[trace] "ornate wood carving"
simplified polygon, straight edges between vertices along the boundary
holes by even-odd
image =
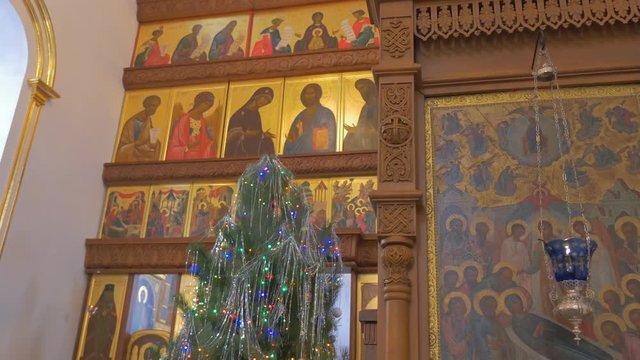
[[[399,203],[383,203],[385,202],[379,204],[377,208],[378,224],[378,234],[383,235],[399,235],[414,236],[416,227],[415,222],[416,207],[415,202]]]
[[[408,273],[412,266],[413,266],[414,260],[413,250],[405,245],[397,244],[391,244],[383,248],[382,259],[382,263],[387,273],[387,275],[384,281],[385,286],[395,284],[405,285],[410,286],[410,281],[408,277]]]
[[[123,82],[125,89],[129,90],[134,89],[151,88],[208,83],[232,80],[241,80],[315,74],[330,72],[341,72],[367,70],[379,62],[379,50],[375,48],[356,49],[339,51],[334,50],[309,53],[237,59],[186,65],[171,65],[137,68],[128,68],[124,69]]]
[[[197,238],[155,238],[153,239],[87,239],[86,244],[85,269],[90,273],[183,273],[186,269],[187,251],[189,244],[200,240],[210,249],[216,239],[212,238],[201,239]],[[357,229],[341,229],[339,236],[342,250],[342,254],[345,264],[360,272],[367,272],[376,268],[378,255],[377,250],[377,236],[373,234],[363,234]]]
[[[413,124],[411,120],[413,116],[413,108],[411,102],[413,83],[395,83],[393,84],[382,84],[380,88],[382,100],[381,106],[380,139],[381,170],[379,176],[379,182],[407,182],[412,181],[413,171],[411,162],[413,145]]]
[[[136,163],[105,163],[103,171],[103,180],[106,186],[163,183],[183,181],[234,179],[240,176],[248,164],[255,162],[255,158],[246,158],[242,159],[230,159],[179,161],[144,162]],[[284,155],[280,158],[284,165],[299,177],[323,177],[348,174],[353,175],[375,175],[377,170],[377,154],[373,152],[346,152],[328,154],[320,156],[312,155],[288,156]]]
[[[404,56],[407,51],[411,48],[411,31],[409,23],[405,20],[410,20],[410,18],[388,18],[382,20],[382,50],[393,58],[400,58]]]
[[[139,22],[145,22],[193,17],[217,15],[245,11],[305,5],[339,0],[280,0],[276,1],[268,0],[163,0],[137,0],[138,9],[137,16]]]
[[[610,24],[617,22],[627,23],[640,21],[640,3],[636,0],[482,0],[449,0],[444,2],[427,2],[417,5],[415,9],[415,33],[417,37],[423,40],[454,37],[468,37],[476,35],[506,32],[511,33],[542,28],[579,27],[595,24],[599,25]]]

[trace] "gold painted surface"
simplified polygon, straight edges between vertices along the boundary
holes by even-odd
[[[170,122],[169,123],[172,94],[171,90],[154,89],[150,90],[132,91],[125,94],[118,131],[118,136],[116,141],[112,160],[113,162],[134,161],[156,161],[161,159],[166,151]],[[123,136],[125,132],[132,132],[134,117],[145,119],[144,113],[145,109],[144,104],[146,99],[150,99],[153,95],[160,98],[160,103],[157,107],[154,114],[150,115],[151,127],[148,133],[140,134],[138,140],[131,142],[131,136]],[[157,148],[155,156],[152,149]],[[130,138],[124,142],[124,137]],[[143,142],[142,139],[149,139]]]
[[[76,360],[84,358],[99,358],[102,356],[111,358],[115,358],[118,339],[119,330],[122,323],[123,309],[128,279],[128,275],[93,275],[89,286],[87,302],[87,307],[83,312],[83,317],[82,328],[78,345]],[[108,353],[96,352],[95,351],[85,354],[85,348],[87,344],[88,332],[91,331],[92,320],[96,327],[101,325],[108,328],[108,325],[100,322],[115,312],[116,319],[115,326],[113,330],[111,347]],[[108,285],[113,286],[113,292],[111,296],[109,291],[105,291]]]
[[[438,127],[432,122],[441,117],[443,111],[477,111],[477,109],[486,109],[486,105],[495,105],[496,113],[473,114],[466,118],[469,114],[460,115],[463,121],[474,123],[481,122],[490,124],[489,119],[495,120],[498,113],[506,107],[518,104],[526,106],[532,98],[531,91],[518,91],[516,92],[487,94],[427,99],[425,105],[426,124],[425,128],[426,150],[425,157],[426,185],[427,259],[428,259],[427,272],[428,321],[429,335],[429,351],[431,359],[440,359],[442,354],[440,324],[441,315],[439,306],[440,294],[439,274],[440,266],[437,224],[438,220],[435,214],[437,206],[434,197],[438,190],[439,183],[434,166],[434,137],[438,138],[443,135],[433,133],[433,128]],[[560,90],[560,97],[565,105],[570,124],[575,124],[580,115],[579,110],[586,106],[579,106],[581,100],[600,101],[610,107],[616,105],[616,99],[624,99],[618,105],[627,107],[633,111],[640,109],[640,86],[620,86],[618,87],[601,87],[566,89]],[[595,105],[592,114],[603,119],[602,131],[599,135],[611,135],[611,123],[605,124],[609,116]],[[594,187],[583,192],[587,199],[595,202]],[[571,156],[581,156],[584,149],[578,141],[578,155],[572,147]],[[550,93],[541,91],[542,107],[545,100],[551,99]],[[581,129],[581,125],[569,126],[572,136]],[[612,179],[622,175],[621,169],[614,169]],[[548,135],[550,145],[557,144],[555,136]],[[617,140],[618,144],[609,142],[603,144],[617,147],[621,140]],[[549,185],[557,190],[558,184]],[[637,183],[637,180],[629,179],[630,183]],[[468,184],[469,180],[464,179],[464,183]],[[592,158],[586,157],[588,162]],[[612,187],[610,181],[607,186]]]
[[[147,207],[149,189],[148,185],[139,187],[117,187],[107,189],[107,194],[102,214],[103,214],[98,235],[99,238],[140,238],[144,227],[145,211]]]
[[[356,127],[359,123],[360,116],[364,109],[365,103],[363,96],[366,96],[366,92],[364,94],[356,86],[356,82],[360,80],[369,80],[373,90],[374,89],[378,90],[373,81],[373,74],[369,70],[365,72],[343,73],[342,81],[341,102],[341,118],[339,122],[338,137],[340,150],[346,151],[350,145],[353,151],[377,150],[377,126],[373,126],[367,131],[360,123],[362,130]],[[346,145],[348,129],[355,129],[353,138],[349,139],[353,144]],[[372,104],[370,99],[370,105],[376,105],[378,103]],[[363,140],[365,139],[371,139],[371,141]]]
[[[158,38],[160,54],[166,60],[165,64],[171,63],[171,57],[181,39],[192,32],[192,28],[196,25],[200,25],[201,28],[197,36],[198,42],[198,46],[191,56],[194,62],[203,61],[207,61],[209,52],[214,38],[221,30],[231,22],[235,21],[236,25],[231,34],[233,38],[233,42],[223,58],[231,58],[244,57],[248,52],[247,47],[249,19],[250,14],[235,14],[227,16],[214,18],[206,18],[185,20],[144,24],[140,25],[137,39],[132,61],[132,66],[135,66],[135,61],[137,56],[144,51],[149,41],[152,37],[154,31],[161,30],[162,34]]]
[[[257,109],[260,115],[262,131],[274,135],[273,142],[276,152],[280,145],[280,137],[281,121],[283,105],[283,93],[284,79],[268,79],[270,80],[232,82],[229,88],[227,103],[227,109],[224,133],[224,155],[231,151],[226,149],[229,132],[229,122],[232,116],[237,112],[241,112],[243,108],[256,93],[262,93],[263,88],[269,88],[273,93],[273,99],[267,104]]]
[[[141,237],[152,238],[184,237],[186,233],[188,220],[190,215],[188,207],[188,202],[191,185],[164,185],[160,186],[152,186],[150,192],[145,219],[145,232]]]
[[[180,88],[174,90],[173,94],[171,110],[169,111],[171,120],[169,128],[174,129],[179,119],[193,108],[195,97],[202,92],[211,92],[214,96],[214,103],[212,107],[203,113],[203,116],[208,133],[214,137],[211,139],[214,143],[213,148],[215,153],[211,158],[216,158],[220,157],[221,151],[224,116],[227,97],[227,83],[220,83],[203,86]],[[167,147],[171,142],[172,130],[167,133]]]
[[[378,274],[357,274],[356,297],[356,320],[359,316],[361,310],[378,309],[377,287],[378,285]],[[356,328],[358,329],[357,334],[357,351],[356,360],[362,360],[363,353],[364,349],[362,328],[358,319],[357,321]],[[372,289],[374,286],[376,290],[374,296],[372,293]]]
[[[343,1],[326,4],[319,4],[256,12],[254,17],[251,36],[252,56],[271,55],[268,49],[266,53],[259,48],[264,37],[269,35],[268,29],[273,25],[273,19],[282,19],[278,27],[283,42],[281,48],[289,47],[289,52],[295,52],[296,42],[304,37],[305,32],[309,26],[313,24],[312,15],[317,12],[321,12],[324,16],[322,22],[328,31],[328,35],[336,38],[336,48],[350,47],[350,40],[354,41],[357,36],[354,32],[355,17],[352,13],[356,10],[363,10],[365,19],[369,17],[366,2],[358,0],[359,1]],[[279,49],[276,54],[288,52]],[[373,28],[376,35],[378,30]],[[369,45],[374,44],[372,39]]]
[[[369,195],[377,186],[377,179],[374,177],[347,177],[343,178],[331,178],[331,220],[335,227],[342,228],[358,228],[364,233],[375,233],[376,220],[374,210]]]
[[[236,183],[213,183],[211,184],[193,184],[191,191],[190,206],[189,227],[187,230],[187,234],[192,237],[204,237],[209,235],[211,230],[222,218],[228,214],[236,193]]]
[[[320,104],[328,109],[333,113],[336,123],[336,132],[338,132],[340,115],[340,99],[341,93],[340,78],[340,74],[329,74],[325,75],[321,75],[298,77],[293,77],[285,79],[284,101],[282,117],[281,146],[281,153],[285,153],[286,142],[289,138],[293,139],[292,134],[303,134],[307,131],[313,131],[307,126],[306,130],[304,121],[300,121],[296,127],[292,128],[294,121],[306,108],[303,104],[301,98],[303,90],[310,84],[315,84],[319,85],[322,91],[320,99]],[[304,153],[334,152],[339,150],[338,146],[342,145],[339,140],[338,134],[324,133],[317,132],[317,150],[306,148]],[[332,136],[336,141],[336,147],[332,149],[329,140]],[[328,149],[325,145],[329,145]]]

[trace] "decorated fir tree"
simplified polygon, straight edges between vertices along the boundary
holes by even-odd
[[[229,214],[212,230],[216,239],[212,251],[207,251],[200,244],[193,244],[189,254],[189,272],[199,279],[193,299],[181,297],[178,301],[184,313],[184,324],[179,337],[172,344],[164,357],[171,359],[333,359],[337,357],[331,333],[336,329],[336,317],[341,313],[333,308],[341,281],[341,263],[335,235],[330,228],[316,229],[310,222],[311,209],[303,189],[294,183],[292,174],[276,158],[265,156],[257,163],[248,167],[239,180],[237,194]]]

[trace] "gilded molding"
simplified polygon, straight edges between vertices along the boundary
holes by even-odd
[[[449,0],[444,2],[424,2],[416,5],[414,10],[415,24],[415,35],[422,40],[455,37],[466,37],[504,32],[509,33],[549,28],[556,29],[560,27],[566,28],[570,26],[577,27],[618,23],[640,22],[640,1],[636,0]]]
[[[159,0],[137,0],[138,9],[137,14],[139,23],[164,20],[169,20],[192,17],[209,16],[245,11],[258,10],[322,3],[329,2],[325,0],[280,0],[276,1],[266,0]]]
[[[35,71],[29,82],[31,89],[31,93],[18,142],[12,162],[0,206],[0,258],[2,254],[20,189],[22,181],[29,157],[33,140],[42,108],[48,100],[60,97],[54,89],[56,70],[56,40],[52,22],[46,5],[43,0],[22,0],[25,6],[31,22],[34,35],[36,52]]]
[[[257,159],[251,158],[235,159],[198,160],[190,161],[170,161],[127,163],[105,163],[103,171],[103,180],[106,186],[160,183],[167,183],[181,181],[186,181],[234,179],[240,176],[248,165]],[[354,176],[359,175],[375,175],[377,170],[377,152],[344,152],[328,154],[320,156],[312,155],[288,156],[284,155],[280,157],[283,164],[299,177],[322,177],[340,175],[347,173]]]
[[[242,80],[314,74],[324,73],[328,71],[339,72],[370,70],[372,66],[378,64],[380,55],[378,48],[368,47],[359,49],[322,51],[307,53],[275,56],[255,57],[187,65],[172,65],[136,68],[125,68],[123,76],[123,83],[126,90],[134,89],[152,88],[198,84],[232,80]]]

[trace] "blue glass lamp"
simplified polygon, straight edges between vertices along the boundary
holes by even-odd
[[[551,261],[555,278],[558,282],[570,280],[588,281],[590,270],[589,266],[591,258],[598,247],[595,241],[573,237],[562,240],[558,239],[552,240],[545,243],[544,248]]]

